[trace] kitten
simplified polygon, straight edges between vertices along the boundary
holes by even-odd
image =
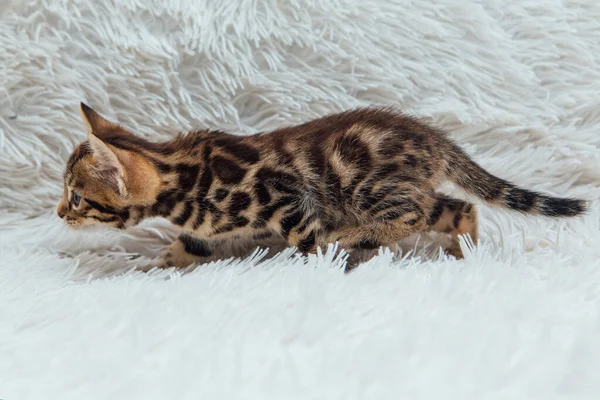
[[[431,230],[450,234],[454,240],[446,252],[462,259],[458,236],[468,234],[477,243],[477,212],[474,204],[442,195],[435,189],[445,180],[450,180],[469,193],[491,204],[525,213],[554,217],[577,216],[585,211],[585,201],[552,197],[520,188],[487,172],[473,161],[442,132],[413,118],[389,109],[365,108],[335,114],[299,125],[249,136],[237,136],[217,131],[197,131],[158,143],[148,141],[109,121],[82,103],[81,112],[88,131],[88,140],[77,146],[68,161],[64,178],[64,193],[57,210],[60,218],[73,228],[99,223],[123,229],[150,217],[162,217],[181,227],[181,235],[162,254],[160,267],[182,267],[209,260],[223,242],[281,238],[304,255],[335,242],[348,251],[393,245],[410,235]]]

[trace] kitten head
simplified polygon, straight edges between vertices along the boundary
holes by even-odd
[[[124,149],[110,144],[116,140],[134,136],[129,132],[116,124],[105,119],[82,102],[81,113],[88,132],[88,139],[77,146],[69,158],[64,176],[64,192],[57,209],[58,216],[64,220],[70,227],[77,228],[90,225],[103,224],[121,229],[134,224],[130,211],[132,206],[143,206],[151,204],[156,194],[154,190],[160,180],[156,171],[140,152],[130,149]]]

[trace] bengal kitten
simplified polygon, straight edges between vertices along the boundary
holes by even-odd
[[[450,234],[454,240],[446,252],[458,258],[463,257],[457,236],[467,234],[477,243],[477,213],[474,204],[442,195],[435,189],[445,180],[450,180],[469,193],[491,204],[525,213],[556,217],[577,216],[585,211],[585,201],[552,197],[520,188],[485,171],[442,132],[416,119],[387,108],[363,108],[327,116],[303,124],[248,136],[238,136],[218,131],[204,130],[178,136],[166,142],[150,142],[109,121],[82,103],[81,112],[88,131],[88,140],[77,146],[68,161],[64,178],[64,193],[57,210],[60,218],[73,228],[99,223],[122,229],[135,225],[145,218],[162,216],[181,228],[181,235],[162,254],[160,267],[183,267],[208,260],[224,240],[256,240],[276,235],[304,255],[336,242],[349,252],[356,249],[373,249],[394,244],[410,235],[431,230]]]

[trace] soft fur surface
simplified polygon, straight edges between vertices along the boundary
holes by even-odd
[[[600,4],[596,1],[421,1],[356,0],[343,2],[259,1],[42,1],[4,0],[0,14],[0,399],[242,399],[386,399],[599,398],[600,248],[600,50]],[[214,263],[184,274],[165,270],[148,274],[130,271],[140,260],[131,256],[153,257],[174,233],[159,220],[127,232],[69,232],[54,214],[61,192],[64,163],[74,145],[86,137],[78,111],[79,100],[149,138],[165,138],[177,130],[211,127],[247,134],[365,104],[394,104],[446,128],[489,171],[526,187],[558,195],[579,196],[593,201],[589,215],[569,220],[526,219],[487,208],[481,209],[481,246],[471,251],[465,241],[466,259],[460,262],[440,256],[432,240],[407,241],[399,259],[387,251],[347,276],[342,271],[343,258],[330,251],[306,260],[291,258],[289,249],[269,260],[259,251],[247,259]]]

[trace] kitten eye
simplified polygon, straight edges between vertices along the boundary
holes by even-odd
[[[79,206],[81,200],[81,196],[74,192],[72,194],[72,199],[75,206]]]

